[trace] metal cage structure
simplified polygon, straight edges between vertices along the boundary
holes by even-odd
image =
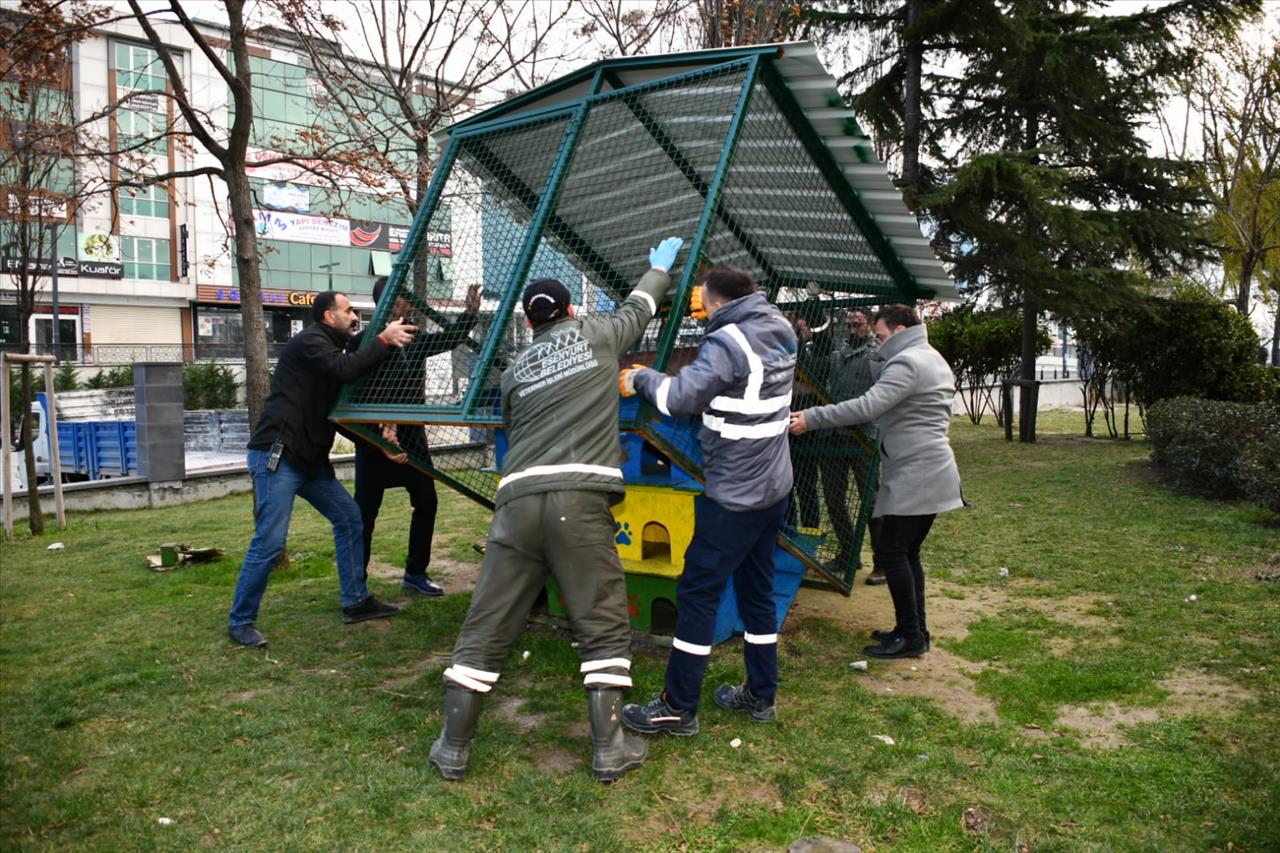
[[[695,357],[703,326],[686,315],[698,271],[726,263],[748,271],[782,312],[818,331],[798,360],[797,395],[813,404],[832,401],[827,365],[842,312],[854,306],[955,298],[954,288],[810,43],[789,43],[602,61],[453,125],[438,134],[442,155],[370,324],[380,331],[399,299],[432,333],[430,349],[412,366],[393,356],[374,373],[345,388],[331,417],[368,441],[381,444],[379,423],[425,424],[432,448],[453,447],[447,466],[410,452],[410,464],[492,508],[502,449],[498,388],[501,373],[531,336],[520,314],[520,296],[529,281],[551,275],[568,285],[579,316],[612,312],[647,269],[647,250],[670,234],[685,238],[668,301],[621,364],[640,362],[671,372]],[[796,473],[793,516],[779,542],[805,565],[810,578],[849,593],[874,492],[877,454],[866,432],[852,429],[810,434],[791,446]],[[624,472],[635,478],[700,480],[699,421],[668,419],[647,406],[624,400],[619,425]],[[440,300],[482,284],[485,309],[476,328],[464,332]]]

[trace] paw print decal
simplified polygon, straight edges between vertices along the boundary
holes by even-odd
[[[628,545],[632,544],[632,531],[629,523],[621,522],[615,522],[615,543],[622,545]]]

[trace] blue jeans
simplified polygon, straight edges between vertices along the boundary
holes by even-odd
[[[684,570],[677,583],[677,619],[673,644],[665,676],[665,688],[669,703],[678,710],[698,710],[701,688],[711,650],[718,605],[732,576],[740,615],[744,625],[744,658],[747,674],[746,683],[755,697],[772,702],[777,690],[777,640],[778,618],[773,595],[774,558],[778,531],[785,518],[789,501],[786,497],[771,507],[754,511],[733,511],[705,496],[696,504],[694,536],[684,555]]]
[[[267,471],[268,451],[250,449],[246,458],[255,489],[255,533],[241,568],[229,620],[231,627],[255,623],[273,564],[286,547],[287,533],[295,496],[301,496],[331,522],[334,532],[335,554],[343,607],[357,604],[368,596],[363,574],[362,522],[359,507],[329,469],[317,474],[309,474],[281,459],[275,472]]]

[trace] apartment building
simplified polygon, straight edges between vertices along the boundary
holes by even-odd
[[[119,190],[72,209],[57,239],[57,335],[61,359],[85,364],[117,364],[140,360],[236,359],[243,355],[238,279],[230,247],[225,184],[203,177],[184,177],[143,190]],[[250,168],[262,258],[262,295],[269,345],[274,351],[309,322],[308,308],[318,291],[342,289],[364,313],[373,309],[370,293],[375,276],[387,274],[411,221],[407,206],[372,188],[341,191],[297,165],[277,163]],[[282,140],[291,140],[325,118],[324,87],[290,34],[266,31],[250,48],[256,113],[250,159],[271,160]],[[147,45],[134,21],[117,21],[75,46],[67,73],[51,83],[51,92],[69,93],[75,116],[82,121],[131,94],[166,89],[168,82],[156,52]],[[196,108],[224,126],[228,119],[228,90],[211,63],[180,27],[161,25],[161,36],[179,51],[184,81]],[[167,97],[135,95],[88,130],[119,147],[159,131],[174,118],[174,106]],[[18,257],[12,243],[0,248],[0,346],[16,344],[20,336],[14,270],[21,264],[49,271],[52,251],[39,258]],[[465,287],[455,284],[449,231],[431,232],[430,295],[447,303]],[[183,170],[213,163],[203,152],[164,138],[142,149],[157,171]],[[51,277],[41,277],[38,305],[27,332],[39,351],[53,352],[54,298]],[[70,157],[58,181],[86,183],[96,169],[118,177],[121,158],[99,162]],[[222,27],[203,24],[211,44],[227,46]]]

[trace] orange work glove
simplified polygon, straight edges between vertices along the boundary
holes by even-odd
[[[619,376],[618,385],[620,394],[625,397],[630,397],[636,394],[634,382],[636,372],[645,368],[645,366],[640,364],[634,364],[620,371]]]
[[[707,318],[707,313],[703,304],[702,290],[702,286],[695,286],[691,294],[689,308],[688,316],[697,320],[702,320]]]

